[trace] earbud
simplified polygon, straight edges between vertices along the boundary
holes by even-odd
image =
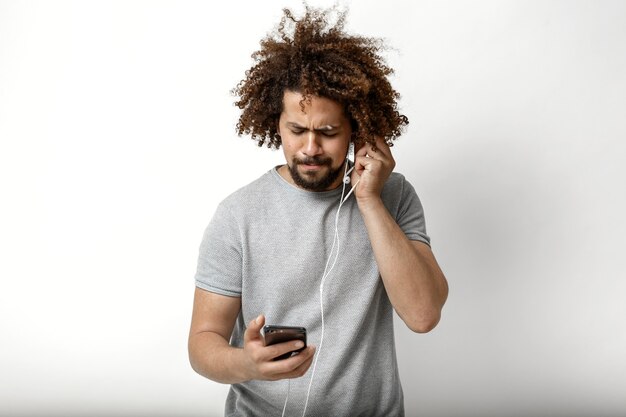
[[[347,155],[346,156],[346,170],[349,165],[349,162],[351,155],[354,160],[354,142],[350,141]],[[350,173],[353,169],[353,167],[352,166],[345,174],[343,179],[343,183],[347,185],[348,184],[350,183],[350,179],[349,175]]]
[[[345,184],[349,184],[351,180],[349,175],[352,171],[354,168],[355,167],[351,167],[345,174],[343,179],[343,183]]]

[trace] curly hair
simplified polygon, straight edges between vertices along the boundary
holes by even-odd
[[[380,53],[385,48],[381,39],[348,35],[344,30],[346,11],[337,11],[336,7],[326,10],[312,8],[305,4],[305,15],[297,20],[290,9],[285,8],[277,29],[261,40],[261,49],[251,54],[255,64],[246,72],[246,76],[231,92],[240,99],[234,104],[243,110],[236,126],[238,135],[247,134],[261,146],[280,148],[281,139],[278,133],[278,121],[283,110],[283,97],[286,90],[302,93],[303,98],[300,104],[304,112],[305,104],[313,96],[325,97],[336,101],[342,105],[351,124],[353,135],[352,140],[357,144],[369,143],[375,146],[376,137],[381,137],[391,146],[408,123],[408,118],[397,111],[397,100],[401,97],[392,87],[387,77],[394,71],[387,66]],[[336,19],[332,19],[336,10]]]

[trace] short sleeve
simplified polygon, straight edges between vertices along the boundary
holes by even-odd
[[[430,238],[427,233],[425,221],[424,210],[420,200],[413,186],[403,177],[400,200],[396,220],[397,223],[410,240],[416,240],[430,245]]]
[[[242,285],[242,241],[239,226],[226,206],[222,203],[218,207],[213,217],[205,230],[199,250],[197,269],[195,277],[196,286],[205,290],[227,296],[240,297]]]

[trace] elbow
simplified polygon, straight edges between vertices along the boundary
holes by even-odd
[[[434,329],[440,321],[441,315],[440,311],[437,310],[426,313],[422,313],[404,321],[408,328],[412,331],[416,333],[427,333]]]
[[[193,371],[202,376],[207,377],[204,368],[201,355],[199,353],[200,349],[195,339],[194,335],[190,335],[188,341],[188,358],[189,364]]]
[[[441,318],[441,313],[448,296],[448,287],[446,279],[441,274],[441,281],[443,284],[440,290],[438,299],[433,300],[429,303],[423,303],[422,308],[418,308],[414,310],[411,316],[404,320],[409,329],[416,333],[428,333],[436,327]]]
[[[195,357],[192,344],[191,342],[191,338],[190,337],[188,344],[188,357],[189,363],[193,371],[194,371],[199,374],[200,374],[200,367],[199,367],[197,362],[195,359]]]
[[[189,359],[189,363],[192,370],[198,374],[202,375],[201,368],[198,363],[195,359],[190,352]]]

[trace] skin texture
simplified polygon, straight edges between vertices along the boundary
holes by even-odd
[[[352,133],[350,123],[343,110],[342,106],[332,100],[321,97],[313,97],[305,107],[305,112],[301,109],[300,104],[302,97],[301,93],[287,90],[284,94],[284,109],[280,117],[278,130],[282,139],[283,151],[287,165],[283,165],[278,171],[288,182],[306,189],[317,191],[323,191],[337,188],[341,183],[344,175],[340,175],[329,184],[318,189],[307,187],[295,181],[289,166],[296,170],[298,175],[311,184],[322,181],[334,172],[342,174]],[[316,159],[327,161],[327,165],[315,162]],[[311,165],[299,164],[298,161],[310,161]]]
[[[429,246],[421,242],[409,240],[386,209],[380,196],[383,186],[393,170],[395,162],[390,149],[383,138],[377,137],[372,145],[369,141],[355,148],[355,168],[351,175],[352,184],[357,184],[354,194],[363,217],[386,291],[395,310],[411,330],[422,333],[430,331],[438,323],[448,292],[447,282]],[[189,355],[192,366],[198,373],[218,382],[235,383],[253,379],[273,380],[301,377],[311,365],[316,347],[310,345],[298,355],[279,361],[271,360],[298,347],[292,341],[265,347],[259,333],[265,320],[262,315],[250,322],[244,336],[244,348],[238,348],[228,345],[241,305],[240,298],[219,295],[196,288],[189,340]],[[282,138],[283,150],[287,164],[277,169],[280,175],[295,186],[299,186],[292,176],[288,164],[295,165],[296,172],[310,183],[318,182],[333,170],[343,166],[352,134],[350,122],[341,103],[324,97],[312,96],[305,102],[304,109],[300,105],[303,94],[293,91],[284,91],[284,108],[278,122],[277,130]],[[310,161],[313,157],[328,163],[313,163],[309,166],[293,163],[299,161]],[[341,185],[341,175],[324,189],[332,189]]]

